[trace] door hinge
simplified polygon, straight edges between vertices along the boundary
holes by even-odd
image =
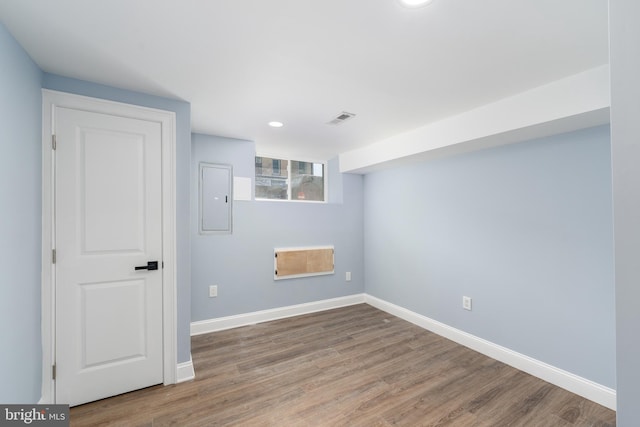
[[[56,250],[54,249],[52,249],[52,264],[55,264],[56,262]]]
[[[55,380],[56,378],[56,365],[54,365],[56,364],[52,365],[52,379]]]
[[[56,150],[57,142],[56,135],[52,135],[52,149],[55,150]]]

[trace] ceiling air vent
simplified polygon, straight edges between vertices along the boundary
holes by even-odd
[[[347,112],[342,112],[342,113],[327,123],[327,124],[334,125],[338,125],[354,117],[355,117],[356,114]]]

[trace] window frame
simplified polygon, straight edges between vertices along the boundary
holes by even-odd
[[[254,200],[262,202],[266,201],[270,202],[289,203],[287,202],[300,203],[325,204],[328,203],[328,189],[329,185],[328,170],[328,162],[326,161],[311,160],[307,158],[295,158],[265,153],[256,153],[254,156],[254,165],[256,157],[267,158],[280,161],[286,161],[288,166],[286,179],[287,181],[287,199],[275,199],[254,196]],[[323,200],[306,200],[292,199],[292,162],[301,162],[317,164],[321,164],[323,168]],[[255,166],[254,168],[254,195],[256,187]]]

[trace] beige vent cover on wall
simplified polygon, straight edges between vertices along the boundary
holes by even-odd
[[[275,280],[309,276],[334,274],[334,246],[321,246],[319,247],[279,248],[274,248],[274,278]]]

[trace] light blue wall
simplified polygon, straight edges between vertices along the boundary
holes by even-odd
[[[34,403],[39,400],[41,388],[41,347],[40,316],[41,208],[41,87],[42,72],[0,22],[0,223],[0,403]]]
[[[322,204],[254,201],[235,201],[233,207],[233,235],[200,235],[197,228],[198,202],[198,166],[200,162],[232,164],[235,176],[254,179],[255,149],[253,142],[194,134],[192,150],[192,198],[191,202],[192,244],[192,320],[197,321],[362,293],[364,289],[363,270],[362,177],[351,175],[340,176],[334,164],[330,164],[330,191],[344,200],[342,204],[330,197],[332,203]],[[328,245],[335,245],[335,275],[273,281],[273,247]],[[208,298],[209,285],[218,285],[218,298]],[[352,271],[352,282],[345,282],[346,271]]]
[[[615,324],[610,149],[609,127],[605,126],[431,161],[417,165],[370,174],[365,177],[365,277],[367,293],[611,388],[615,388]],[[473,297],[472,312],[462,309],[462,295]]]
[[[189,200],[190,182],[189,173],[191,153],[190,118],[190,103],[149,95],[45,73],[43,87],[49,89],[120,102],[176,112],[176,128],[177,140],[176,167],[177,185],[176,189],[177,221],[176,227],[177,253],[177,271],[178,293],[177,297],[178,317],[178,362],[186,362],[190,360],[190,255]]]
[[[640,2],[632,0],[610,0],[609,4],[610,34],[612,157],[614,210],[617,342],[617,426],[622,427],[632,427],[640,425],[640,312],[637,303],[640,299],[640,123],[639,116],[640,84],[637,79],[640,72],[640,57],[638,53]]]

